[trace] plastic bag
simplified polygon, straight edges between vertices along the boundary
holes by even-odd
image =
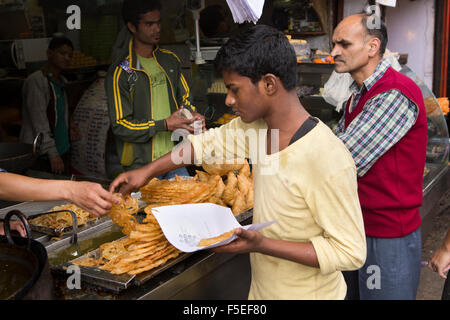
[[[394,70],[399,71],[400,71],[402,67],[398,61],[399,57],[399,54],[396,52],[391,52],[390,50],[386,49],[383,59],[387,60],[390,63]]]
[[[354,81],[349,73],[338,73],[333,71],[328,81],[325,83],[323,93],[322,91],[322,96],[326,102],[336,107],[336,111],[340,112],[344,103],[348,100],[351,95],[350,86],[353,81]]]

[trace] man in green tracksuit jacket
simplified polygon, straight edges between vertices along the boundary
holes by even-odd
[[[112,131],[115,137],[117,149],[121,164],[126,171],[139,168],[171,151],[174,145],[172,138],[172,132],[181,128],[191,133],[195,132],[192,124],[196,121],[201,121],[204,130],[204,117],[195,112],[195,107],[190,103],[189,88],[181,70],[180,60],[173,52],[159,47],[160,33],[161,29],[160,18],[161,5],[157,0],[125,0],[123,6],[123,14],[125,22],[131,34],[127,50],[122,50],[121,56],[113,62],[109,69],[105,84]],[[194,117],[189,120],[182,117],[180,112],[183,107],[190,110]],[[180,175],[188,175],[185,171],[176,173]],[[170,178],[170,175],[162,178]]]

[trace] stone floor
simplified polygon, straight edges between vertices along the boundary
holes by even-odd
[[[434,218],[432,231],[423,239],[422,256],[422,261],[428,261],[436,250],[440,247],[450,226],[450,190],[440,199],[440,208],[438,213]],[[417,300],[441,300],[442,292],[445,280],[441,278],[438,274],[433,272],[425,266],[422,266],[421,277],[417,296]]]

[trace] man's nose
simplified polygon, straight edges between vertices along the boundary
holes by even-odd
[[[235,99],[229,94],[228,93],[225,100],[225,104],[229,107],[232,107],[235,103]]]
[[[334,58],[339,55],[341,54],[341,53],[338,47],[336,46],[334,46],[332,52],[331,51],[331,56]]]

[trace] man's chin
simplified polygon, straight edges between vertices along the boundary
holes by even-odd
[[[335,65],[334,71],[337,73],[346,73],[349,71],[343,66],[341,66]]]
[[[160,41],[158,40],[153,39],[145,41],[140,41],[146,45],[154,46],[154,47],[158,46]]]

